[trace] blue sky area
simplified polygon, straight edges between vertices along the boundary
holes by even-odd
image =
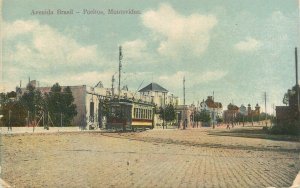
[[[222,102],[224,106],[233,101],[236,105],[259,104],[263,106],[263,93],[267,92],[268,111],[272,112],[272,104],[281,105],[284,93],[295,84],[294,63],[294,47],[299,46],[299,0],[228,0],[220,1],[215,0],[165,1],[118,0],[110,1],[106,0],[98,1],[54,0],[48,1],[28,0],[24,1],[2,0],[2,79],[1,84],[5,91],[14,90],[21,80],[25,85],[29,77],[40,81],[40,86],[50,86],[57,82],[63,85],[87,85],[94,86],[98,81],[102,81],[105,87],[111,87],[111,77],[118,71],[118,46],[122,45],[124,54],[122,85],[128,85],[129,89],[134,91],[152,82],[158,83],[179,97],[183,98],[182,79],[186,76],[186,102],[191,103],[201,101],[214,92],[216,101]],[[134,9],[141,14],[107,14],[107,9],[123,10]],[[73,9],[74,15],[56,15],[57,9],[66,10]],[[32,10],[37,11],[52,10],[54,14],[33,15]],[[85,9],[91,11],[103,11],[105,15],[91,14],[84,14]]]

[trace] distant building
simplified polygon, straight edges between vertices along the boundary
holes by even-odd
[[[177,97],[172,94],[170,94],[168,90],[156,83],[151,83],[139,90],[140,95],[139,97],[144,100],[147,101],[150,99],[151,102],[155,104],[156,108],[156,111],[158,111],[160,107],[163,107],[168,104],[172,104],[176,109],[179,104],[179,97]],[[158,114],[157,113],[154,117],[154,125],[162,125],[163,121],[160,119]]]
[[[139,90],[140,96],[143,97],[150,97],[153,103],[157,105],[157,107],[161,107],[166,104],[172,104],[176,107],[179,103],[179,98],[169,93],[169,91],[158,84],[156,83],[151,83]]]
[[[211,117],[211,123],[217,123],[217,119],[218,117],[221,118],[223,114],[223,108],[222,103],[218,102],[215,102],[212,96],[208,96],[206,100],[205,101],[203,100],[200,104],[200,111],[205,110],[209,112]]]
[[[247,116],[248,114],[247,108],[242,104],[239,109],[240,114],[244,116]]]
[[[227,106],[227,110],[225,110],[223,114],[223,118],[225,123],[234,122],[239,112],[239,107],[231,103]]]
[[[260,107],[257,103],[254,110],[251,109],[251,105],[249,103],[248,105],[247,112],[247,116],[250,117],[259,116],[260,114]]]
[[[178,105],[175,110],[177,114],[177,119],[179,128],[180,126],[182,129],[185,124],[186,128],[193,127],[195,125],[194,116],[196,111],[196,107],[193,105]]]

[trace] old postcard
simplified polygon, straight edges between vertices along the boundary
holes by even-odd
[[[132,0],[1,0],[0,111],[0,187],[289,187],[300,187],[300,89],[298,75],[298,65],[300,30],[300,0],[189,0],[160,1]]]

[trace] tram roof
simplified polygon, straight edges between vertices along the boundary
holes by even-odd
[[[162,92],[164,93],[169,91],[167,90],[158,84],[156,83],[150,83],[150,84],[138,91],[140,92],[155,91]]]

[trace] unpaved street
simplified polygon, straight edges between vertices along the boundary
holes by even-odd
[[[11,185],[17,187],[259,187],[274,186],[279,187],[290,186],[299,170],[299,154],[300,142],[276,141],[267,139],[223,136],[216,134],[219,130],[213,130],[205,128],[191,130],[154,130],[136,133],[117,133],[83,132],[66,133],[2,135],[1,149],[2,161],[2,178]]]

